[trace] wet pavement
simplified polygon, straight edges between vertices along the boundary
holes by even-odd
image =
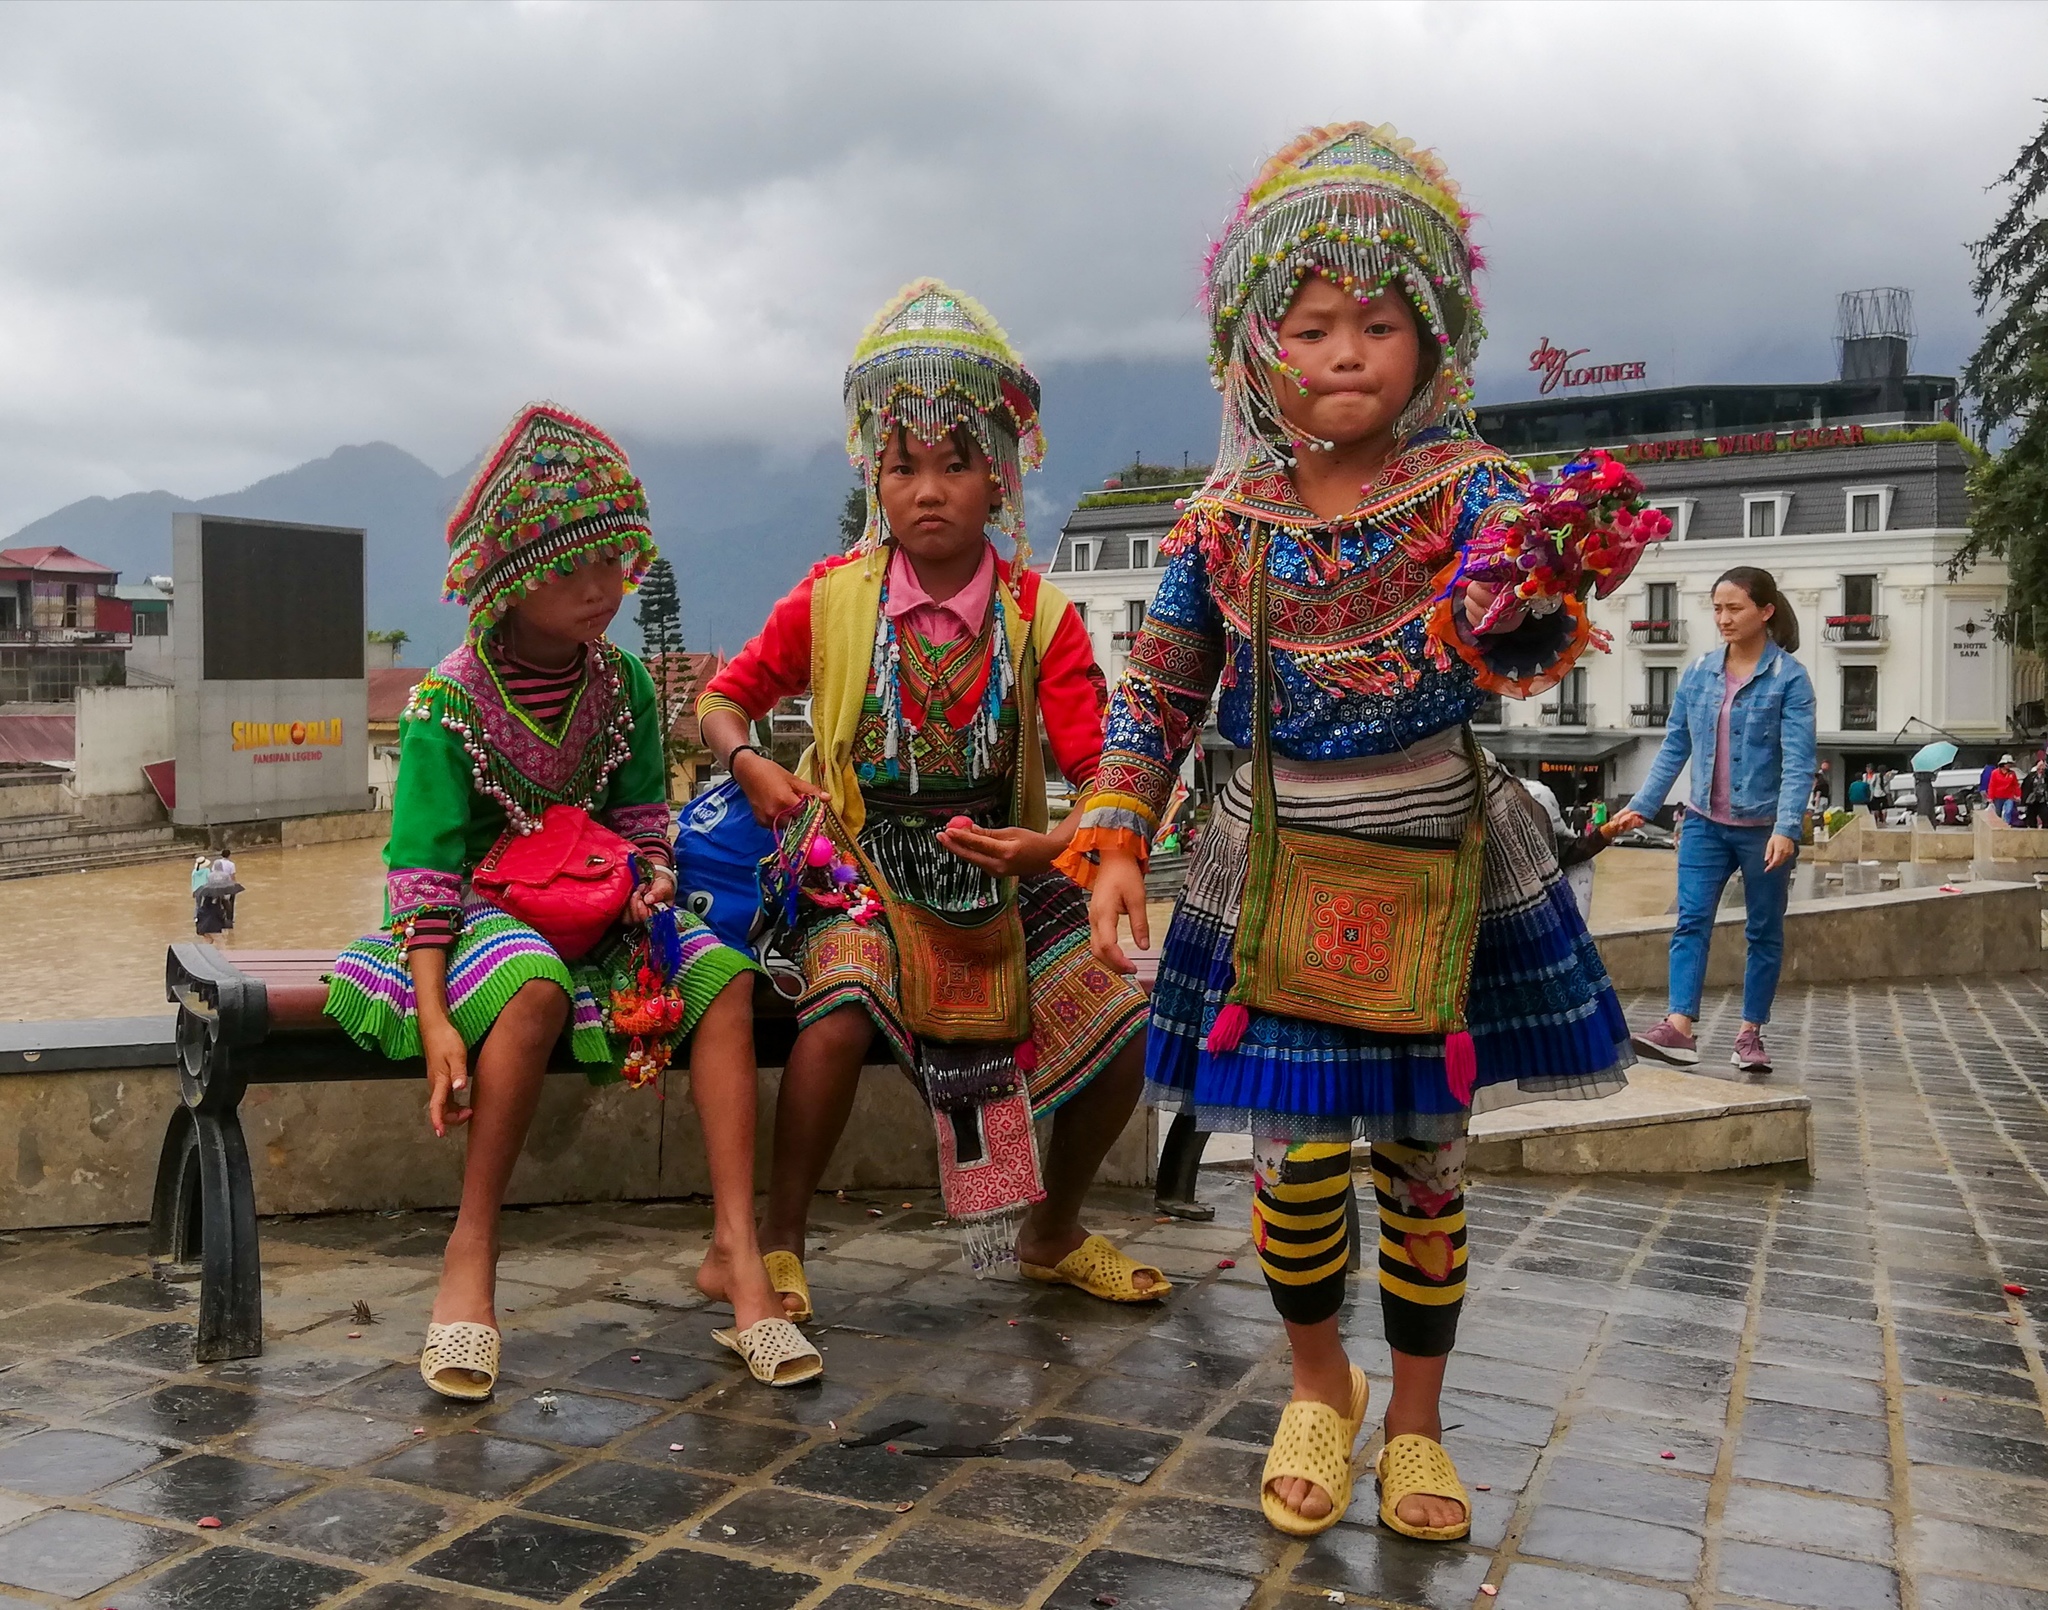
[[[1156,1222],[1141,1196],[1102,1193],[1092,1222],[1182,1282],[1163,1306],[1119,1308],[1005,1279],[967,1278],[928,1195],[823,1200],[810,1264],[828,1373],[821,1387],[778,1392],[755,1386],[713,1342],[689,1281],[709,1224],[701,1204],[581,1206],[509,1213],[501,1289],[508,1373],[492,1403],[462,1406],[429,1396],[413,1369],[446,1215],[337,1216],[264,1225],[269,1348],[262,1360],[194,1369],[188,1291],[149,1280],[138,1230],[0,1236],[0,1610],[63,1605],[85,1610],[475,1610],[484,1605],[577,1605],[599,1610],[926,1610],[937,1605],[1142,1610],[1301,1610],[1327,1603],[1532,1610],[1885,1610],[2048,1610],[2048,1372],[2048,983],[1998,983],[1787,992],[1772,1044],[1815,1101],[1822,1171],[1666,1180],[1481,1179],[1472,1193],[1473,1295],[1449,1378],[1447,1442],[1476,1501],[1469,1546],[1413,1544],[1378,1527],[1368,1478],[1345,1524],[1306,1545],[1272,1534],[1256,1511],[1256,1476],[1287,1385],[1284,1347],[1247,1246],[1243,1176],[1205,1174],[1215,1226]],[[1369,1285],[1343,1321],[1385,1402],[1387,1358]],[[1709,1055],[1725,1055],[1736,1004],[1719,996],[1705,1024]]]

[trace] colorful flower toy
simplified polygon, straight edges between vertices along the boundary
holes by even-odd
[[[607,1032],[630,1041],[620,1069],[626,1084],[638,1089],[654,1082],[671,1062],[678,1034],[688,1018],[688,1005],[675,981],[681,970],[681,936],[673,907],[656,908],[638,945],[630,984],[613,987],[605,1013]]]
[[[1606,451],[1594,450],[1564,466],[1557,481],[1533,483],[1524,504],[1506,510],[1496,522],[1483,528],[1469,545],[1455,581],[1488,583],[1497,590],[1477,630],[1489,632],[1523,612],[1540,616],[1556,611],[1567,598],[1608,597],[1627,579],[1649,545],[1667,537],[1672,523],[1660,510],[1641,504],[1641,482]]]

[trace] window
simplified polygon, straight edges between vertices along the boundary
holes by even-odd
[[[1875,613],[1875,605],[1877,577],[1872,574],[1846,575],[1842,578],[1844,613],[1850,616],[1868,616]]]
[[[1076,572],[1087,572],[1093,568],[1094,546],[1091,542],[1076,540],[1071,544],[1071,567]]]
[[[1647,603],[1644,642],[1667,644],[1679,641],[1677,617],[1677,584],[1672,582],[1651,582],[1646,587]]]
[[[1878,725],[1877,694],[1877,667],[1869,665],[1847,665],[1842,668],[1842,696],[1841,729],[1845,731],[1875,731]]]
[[[1589,708],[1586,701],[1587,673],[1584,668],[1573,668],[1559,685],[1559,724],[1569,726],[1583,726],[1589,723]]]
[[[1650,505],[1665,515],[1673,525],[1668,539],[1681,542],[1688,539],[1690,521],[1698,500],[1690,498],[1656,502]]]
[[[1790,494],[1765,494],[1745,496],[1744,532],[1751,539],[1768,539],[1783,535],[1790,500]]]
[[[1130,554],[1129,567],[1133,569],[1147,569],[1151,567],[1151,552],[1152,546],[1150,538],[1133,536],[1130,541]]]
[[[137,612],[134,617],[133,634],[139,637],[167,637],[168,617],[167,613],[151,612]]]
[[[1851,486],[1845,488],[1846,508],[1846,528],[1850,533],[1881,532],[1889,528],[1894,486]]]
[[[1487,693],[1481,695],[1481,701],[1471,718],[1474,724],[1497,725],[1501,724],[1504,718],[1504,697],[1497,693]]]
[[[1148,604],[1148,600],[1128,600],[1126,604],[1126,632],[1134,636],[1142,629]]]
[[[66,628],[76,628],[79,623],[79,590],[77,584],[66,584],[64,588],[62,626]]]
[[[1653,666],[1646,670],[1645,685],[1648,725],[1659,728],[1667,726],[1673,699],[1678,668],[1674,666]]]

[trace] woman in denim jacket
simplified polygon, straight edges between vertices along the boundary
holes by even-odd
[[[1654,817],[1689,758],[1693,793],[1678,850],[1678,921],[1671,943],[1669,1013],[1661,1023],[1632,1037],[1639,1052],[1681,1067],[1699,1060],[1694,1034],[1716,911],[1728,878],[1741,871],[1747,912],[1743,1020],[1730,1061],[1743,1072],[1768,1073],[1771,1065],[1762,1036],[1778,983],[1783,952],[1783,921],[1807,797],[1815,774],[1816,708],[1812,683],[1797,657],[1798,622],[1769,572],[1744,565],[1725,572],[1713,587],[1713,611],[1724,646],[1692,662],[1679,681],[1662,747],[1629,810]]]

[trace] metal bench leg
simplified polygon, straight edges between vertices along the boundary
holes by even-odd
[[[1199,1203],[1198,1196],[1199,1168],[1209,1135],[1198,1128],[1193,1114],[1181,1112],[1173,1120],[1158,1164],[1155,1205],[1159,1212],[1181,1219],[1206,1221],[1214,1219],[1215,1208]]]
[[[169,962],[169,992],[180,1007],[177,1030],[183,1102],[171,1117],[159,1166],[152,1220],[152,1256],[160,1263],[187,1271],[197,1262],[200,1288],[195,1357],[204,1363],[259,1356],[263,1350],[261,1267],[253,1178],[237,1108],[245,1087],[234,1066],[234,1044],[255,1036],[247,1021],[263,1011],[263,1001],[225,961],[183,945],[173,948]]]
[[[262,1343],[260,1252],[252,1181],[244,1137],[235,1111],[219,1114],[181,1106],[172,1113],[160,1159],[151,1222],[151,1256],[159,1277],[176,1280],[199,1279],[196,1355],[199,1362],[215,1362],[261,1355]]]
[[[1346,1210],[1346,1221],[1348,1246],[1347,1273],[1359,1273],[1364,1267],[1364,1253],[1362,1211],[1354,1177],[1347,1194]]]

